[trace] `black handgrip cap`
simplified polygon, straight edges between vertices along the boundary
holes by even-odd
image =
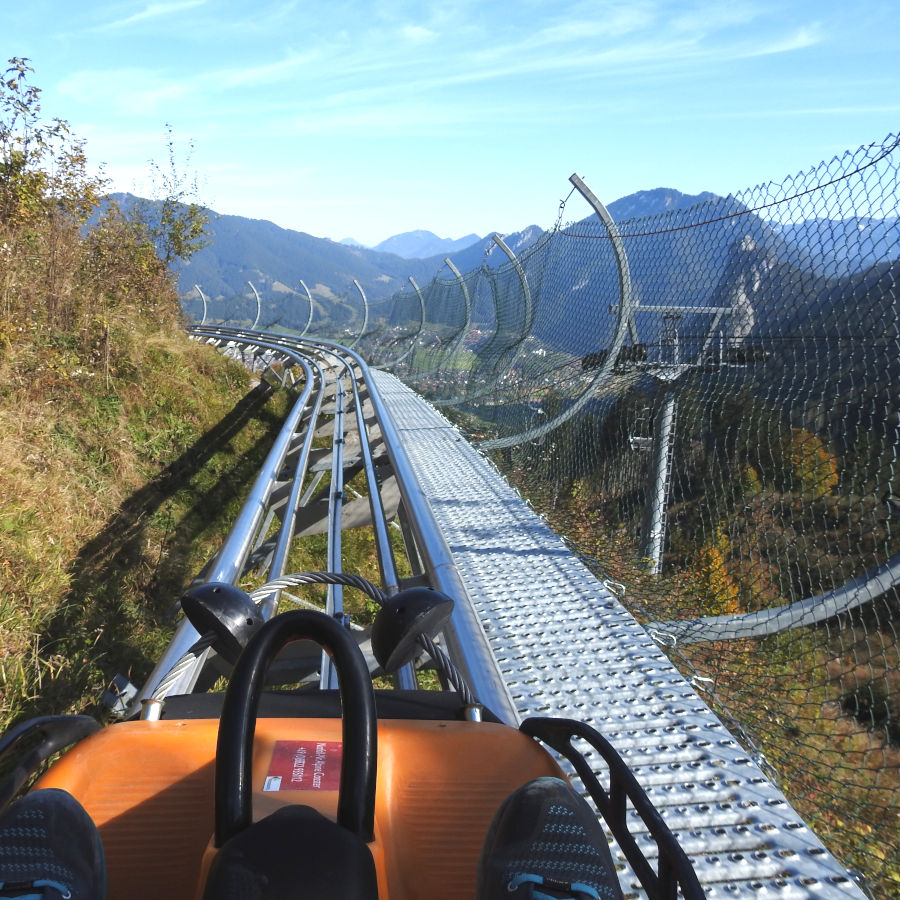
[[[182,596],[181,604],[187,618],[200,634],[215,633],[213,649],[233,665],[252,636],[264,623],[257,607],[248,594],[229,583],[208,582],[191,588]]]
[[[423,634],[433,638],[444,626],[449,619],[454,605],[452,599],[439,591],[424,587],[413,587],[400,592],[388,598],[376,615],[372,628],[371,640],[373,653],[385,672],[393,672],[414,659],[418,648],[418,639]]]

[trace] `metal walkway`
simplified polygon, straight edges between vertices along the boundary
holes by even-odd
[[[414,575],[458,601],[444,635],[448,652],[482,702],[508,723],[531,716],[556,716],[588,722],[613,744],[689,856],[709,898],[864,898],[860,889],[605,584],[592,575],[495,470],[440,413],[390,374],[369,369],[353,351],[330,342],[236,329],[194,328],[195,336],[271,375],[299,396],[215,565],[219,569],[241,573],[268,547],[269,523],[280,519],[278,547],[268,554],[268,579],[281,575],[285,547],[307,501],[299,496],[307,468],[309,437],[323,429],[333,435],[330,453],[310,468],[331,467],[328,509],[329,572],[339,572],[344,475],[359,463],[365,467],[374,532],[387,531],[381,500],[388,482],[398,494],[398,514]],[[190,623],[184,622],[138,699],[192,690],[206,659]],[[623,815],[647,859],[659,852],[640,817],[629,808]],[[620,852],[620,878],[626,897],[645,896]],[[385,533],[375,538],[384,565],[391,555]],[[340,594],[329,593],[327,612],[340,612]],[[331,684],[325,658],[316,678]],[[384,570],[385,585],[397,584],[396,572]],[[590,760],[599,773],[607,771],[599,755]],[[356,437],[342,425],[356,421]]]
[[[584,720],[603,733],[622,755],[690,857],[709,897],[845,898],[865,896],[853,881],[614,595],[575,558],[562,542],[441,414],[388,373],[372,371],[373,380],[450,552],[518,715],[560,715]],[[620,876],[625,891],[640,892],[623,862]],[[655,847],[649,839],[642,848],[650,857]]]

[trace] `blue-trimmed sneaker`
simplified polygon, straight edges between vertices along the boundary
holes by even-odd
[[[56,789],[43,789],[26,794],[0,814],[0,900],[103,900],[106,893],[105,859],[99,832],[82,806],[67,792]]]
[[[621,900],[622,895],[606,837],[595,812],[569,784],[557,778],[539,778],[514,791],[499,808],[488,831],[479,864],[477,900]]]

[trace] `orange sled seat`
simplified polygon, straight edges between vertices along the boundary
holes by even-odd
[[[561,774],[554,761],[532,739],[502,724],[436,720],[379,720],[374,838],[368,845],[374,859],[380,900],[474,898],[478,857],[490,820],[503,799],[517,787],[535,777]],[[55,763],[37,786],[64,788],[80,801],[100,829],[106,853],[110,900],[192,900],[202,896],[204,872],[214,852],[209,842],[214,829],[214,778],[218,722],[216,718],[126,722],[110,726],[78,744]],[[336,770],[340,767],[342,730],[339,718],[258,718],[253,755],[253,821],[258,821],[286,805],[306,804],[334,820],[337,806]],[[304,846],[293,847],[299,897],[303,888]]]

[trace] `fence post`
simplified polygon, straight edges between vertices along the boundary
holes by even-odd
[[[418,300],[420,313],[420,319],[418,328],[415,333],[410,339],[407,347],[400,356],[393,360],[382,365],[381,368],[389,370],[403,362],[412,353],[421,334],[424,328],[425,316],[425,302],[420,288],[412,276],[408,276],[408,280],[412,286],[416,294]]]
[[[569,180],[594,210],[604,225],[609,235],[615,258],[619,277],[620,291],[620,299],[614,340],[609,352],[614,361],[624,339],[623,324],[627,325],[633,344],[638,342],[633,316],[634,305],[629,265],[623,242],[614,221],[604,205],[577,174],[572,173]]]
[[[256,330],[261,314],[261,303],[259,295],[252,282],[248,282],[255,296],[257,304],[257,314],[255,319],[251,327],[251,330]]]
[[[357,289],[362,299],[364,312],[363,323],[359,334],[355,340],[347,348],[352,350],[357,345],[364,335],[365,335],[368,323],[368,306],[366,294],[358,281],[354,278],[353,283]]]
[[[444,260],[457,280],[463,294],[465,307],[465,320],[458,337],[450,352],[451,357],[456,355],[459,351],[471,325],[471,300],[467,286],[462,275],[449,257]]]
[[[199,286],[195,284],[195,288],[199,294],[203,303],[203,314],[202,319],[200,325],[202,326],[206,324],[207,314],[207,300]]]
[[[674,453],[674,444],[677,398],[674,387],[664,386],[661,405],[654,420],[653,431],[652,458],[653,471],[649,486],[648,506],[642,536],[642,557],[650,562],[649,573],[656,575],[661,574],[667,521],[667,508]]]
[[[313,302],[310,290],[301,278],[299,282],[303,288],[307,295],[309,306],[309,311],[306,324],[304,328],[301,332],[301,337],[306,335],[311,325],[313,312]]]

